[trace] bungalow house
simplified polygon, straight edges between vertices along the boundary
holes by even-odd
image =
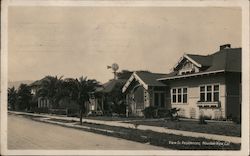
[[[136,116],[143,116],[142,110],[146,108],[146,107],[153,106],[163,108],[167,108],[171,106],[166,103],[166,94],[168,89],[167,85],[162,82],[157,80],[158,79],[163,78],[167,76],[166,74],[157,73],[153,73],[146,71],[135,71],[127,81],[123,87],[122,92],[126,94],[126,102],[128,106],[129,111],[129,115]]]
[[[93,91],[92,96],[90,96],[90,102],[86,104],[87,112],[93,112],[102,111],[104,115],[109,115],[112,113],[116,113],[117,109],[115,108],[119,107],[119,109],[122,109],[122,105],[121,107],[124,98],[121,90],[126,81],[126,79],[112,79],[110,80],[102,85],[102,87],[98,88],[94,93]],[[124,115],[125,113],[125,109],[127,108],[124,108]]]
[[[36,100],[37,102],[37,108],[51,108],[52,106],[48,98],[46,97],[39,96],[38,98],[37,93],[40,87],[42,82],[45,78],[44,78],[40,80],[38,80],[30,84],[31,89],[31,93]]]
[[[116,103],[114,102],[119,103],[119,100],[123,99],[121,98],[122,94],[121,90],[126,81],[126,79],[113,79],[107,82],[103,85],[103,90],[101,90],[103,102],[103,111],[112,111],[113,107],[113,105]]]
[[[147,81],[149,75],[150,81],[154,84],[145,81],[143,76],[137,73],[134,73],[123,87],[123,92],[127,93],[128,103],[134,110],[139,111],[148,106],[159,106],[159,100],[161,106],[167,108],[179,108],[180,110],[179,115],[188,118],[199,118],[200,115],[206,116],[212,119],[219,119],[235,117],[241,117],[241,48],[232,48],[229,44],[220,46],[220,50],[210,55],[204,55],[184,54],[174,67],[172,72],[165,75],[163,74],[153,77],[154,73],[147,74]],[[143,92],[137,97],[136,89],[141,89]],[[140,111],[135,114],[142,115]],[[134,95],[130,93],[134,91]]]

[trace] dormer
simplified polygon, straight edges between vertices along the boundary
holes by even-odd
[[[184,54],[175,66],[174,69],[174,71],[178,71],[177,74],[180,75],[184,75],[194,73],[200,72],[201,71],[203,66],[198,62],[191,57],[194,57],[194,55]],[[200,56],[196,55],[195,57],[197,58],[197,56],[199,57],[203,57],[205,56]]]
[[[190,74],[191,73],[199,72],[199,68],[198,68],[190,61],[186,59],[185,61],[181,66],[181,67],[178,72],[178,75]]]

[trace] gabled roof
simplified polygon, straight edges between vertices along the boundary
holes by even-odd
[[[228,49],[224,49],[217,52],[212,55],[213,59],[212,60],[212,65],[206,70],[209,71],[224,70],[226,72],[241,72],[241,48],[230,48]]]
[[[199,55],[189,54],[185,54],[196,62],[200,64],[202,66],[211,66],[212,62],[212,58],[211,55],[203,56],[205,55]]]
[[[146,71],[136,71],[136,73],[135,71],[127,81],[125,85],[123,86],[122,91],[125,92],[129,86],[133,81],[134,80],[136,80],[147,90],[149,86],[166,86],[165,84],[157,80],[158,79],[162,78],[167,76],[167,74],[157,73],[153,73]]]
[[[203,66],[196,60],[189,56],[192,56],[189,54],[184,54],[179,60],[176,64],[173,69],[175,70],[179,70],[179,68],[181,68],[182,63],[183,63],[187,60],[188,60],[196,66],[200,68],[201,67]],[[197,54],[196,56],[198,56]]]
[[[201,65],[200,72],[183,75],[178,75],[178,74],[177,70],[175,70],[165,77],[157,80],[161,80],[173,79],[177,78],[188,77],[193,76],[207,74],[222,72],[241,72],[241,48],[226,48],[219,51],[218,51],[211,55],[205,55],[207,56],[201,55],[185,54],[186,57],[187,55],[189,60],[190,59],[200,65]],[[180,60],[179,64],[181,62]],[[206,68],[201,68],[204,67]]]
[[[161,82],[157,81],[157,79],[162,78],[166,76],[167,76],[167,74],[157,73],[153,73],[145,71],[139,71],[135,72],[136,76],[137,74],[143,82],[149,86],[164,86],[166,85]]]
[[[110,80],[107,82],[103,84],[103,88],[99,90],[100,92],[107,93],[111,93],[115,88],[120,86],[121,87],[125,84],[127,80],[125,79],[113,79],[111,80]]]

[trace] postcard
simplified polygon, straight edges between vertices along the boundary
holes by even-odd
[[[48,0],[6,0],[1,3],[1,134],[1,155],[8,155],[249,155],[249,1],[152,1],[148,0],[122,1]]]

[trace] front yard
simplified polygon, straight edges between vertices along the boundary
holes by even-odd
[[[138,121],[130,121],[125,123],[130,123],[140,125],[145,125],[162,127],[166,127],[166,128],[179,130],[195,132],[206,133],[222,135],[233,136],[240,137],[241,135],[241,124],[237,124],[229,122],[209,122],[206,124],[198,124],[199,121],[185,120],[176,121],[156,120],[144,120],[140,121],[136,120]]]
[[[210,121],[206,123],[208,124],[199,124],[199,121],[186,119],[180,119],[180,121],[175,121],[160,119],[155,119],[135,118],[130,118],[112,117],[98,116],[96,117],[85,117],[88,119],[98,120],[107,121],[120,121],[125,123],[129,123],[137,125],[145,125],[152,126],[165,127],[169,129],[173,129],[187,131],[205,133],[222,135],[231,136],[241,137],[241,124],[236,124],[232,122],[220,121]]]
[[[129,140],[163,147],[178,150],[239,150],[241,146],[241,144],[229,143],[230,142],[219,141],[208,139],[201,137],[197,138],[187,136],[171,134],[162,133],[156,132],[149,130],[141,130],[134,128],[126,128],[122,127],[105,125],[101,124],[97,124],[88,122],[83,122],[83,124],[79,125],[79,123],[74,123],[76,124],[82,127],[81,129],[87,131],[99,134],[126,139]],[[63,122],[68,123],[69,121],[60,120],[56,119],[50,119],[50,120],[59,122]]]
[[[91,116],[93,117],[89,116],[87,117],[85,117],[83,118],[95,120],[108,121],[125,121],[123,122],[128,121],[135,121],[140,120],[144,121],[145,120],[144,118],[134,117],[128,117],[130,118],[124,117],[117,117],[103,116]]]

